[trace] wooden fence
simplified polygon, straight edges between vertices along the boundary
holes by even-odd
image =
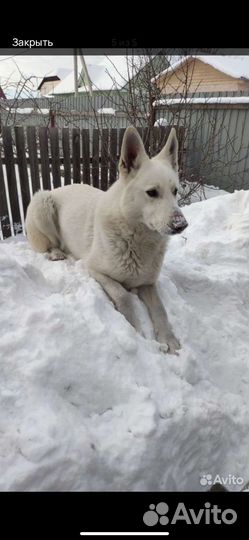
[[[64,129],[28,126],[26,130],[22,127],[6,127],[2,127],[2,142],[0,138],[0,213],[1,235],[3,239],[24,231],[24,223],[27,207],[33,194],[40,189],[51,189],[70,184],[83,182],[103,190],[107,190],[117,178],[118,170],[118,162],[125,129],[86,130],[62,128]],[[143,140],[147,153],[151,156],[155,155],[167,141],[171,127],[160,127],[149,130],[150,128],[138,129]],[[181,155],[183,137],[182,128],[178,128],[178,136]]]

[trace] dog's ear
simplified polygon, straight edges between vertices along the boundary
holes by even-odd
[[[177,172],[178,172],[178,142],[175,128],[172,128],[168,137],[167,141],[165,145],[158,155],[155,157],[158,159],[167,160],[165,161],[169,162],[173,169]]]
[[[144,147],[143,142],[138,132],[134,127],[131,126],[126,129],[123,139],[119,164],[120,173],[121,172],[127,176],[132,170],[137,171],[145,159],[149,159],[145,151]]]

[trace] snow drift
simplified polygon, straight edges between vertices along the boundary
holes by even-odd
[[[134,302],[142,320],[147,339],[140,336],[113,307],[99,285],[85,273],[80,261],[71,259],[51,263],[42,255],[32,252],[23,236],[0,243],[0,348],[1,370],[0,417],[0,490],[203,490],[199,476],[206,474],[243,477],[246,483],[249,476],[248,453],[249,443],[248,396],[249,368],[249,191],[241,191],[194,204],[183,209],[190,226],[181,236],[172,238],[159,281],[160,293],[167,308],[174,331],[183,344],[179,356],[169,356],[160,352],[158,344],[153,340],[150,322],[145,309],[134,296]],[[242,489],[237,484],[229,489]]]

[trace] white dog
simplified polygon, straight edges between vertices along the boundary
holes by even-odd
[[[161,268],[169,236],[184,230],[187,223],[177,204],[178,176],[178,145],[175,130],[172,128],[166,144],[159,154],[150,160],[146,153],[142,141],[135,127],[128,127],[125,133],[122,145],[119,167],[120,177],[106,192],[87,185],[75,184],[49,191],[40,191],[34,195],[27,210],[26,227],[28,240],[35,251],[47,253],[51,260],[63,259],[70,253],[77,259],[83,259],[90,275],[99,282],[116,307],[139,332],[140,328],[132,306],[132,292],[136,292],[147,307],[153,324],[156,338],[165,352],[174,353],[181,347],[172,331],[166,312],[158,295],[155,284]]]

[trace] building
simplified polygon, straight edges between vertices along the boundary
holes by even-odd
[[[186,56],[180,59],[161,72],[151,81],[155,83],[161,95],[179,94],[183,95],[204,92],[210,93],[217,92],[249,92],[249,56],[217,56],[205,55],[203,56]]]
[[[0,87],[0,99],[2,99],[6,100],[6,96],[3,90],[2,89],[1,85]]]
[[[186,56],[179,59],[152,79],[157,89],[157,97],[154,101],[156,125],[175,125],[184,127],[184,168],[181,176],[191,182],[208,183],[229,191],[236,189],[249,189],[249,56]]]
[[[41,96],[45,95],[53,91],[60,81],[59,77],[57,76],[48,76],[43,78],[37,90],[39,91]]]
[[[83,94],[89,92],[87,75],[92,83],[92,90],[97,93],[105,92],[113,92],[121,90],[128,90],[130,81],[132,81],[137,84],[142,81],[142,77],[149,65],[148,58],[140,56],[115,56],[100,56],[96,57],[96,61],[88,60],[87,55],[85,58],[85,69],[82,68],[79,72],[78,81],[78,93]],[[72,70],[54,89],[49,92],[50,95],[57,96],[74,95],[75,91],[74,86],[74,71]],[[153,73],[158,65],[158,57],[155,56],[150,58],[151,73]],[[168,66],[168,62],[166,58],[161,57],[160,67]],[[84,72],[86,68],[87,74]]]
[[[68,75],[69,71],[68,69],[60,69],[54,73],[50,72],[45,76],[42,79],[37,89],[41,96],[47,95],[54,91],[56,87],[63,79],[65,77]]]

